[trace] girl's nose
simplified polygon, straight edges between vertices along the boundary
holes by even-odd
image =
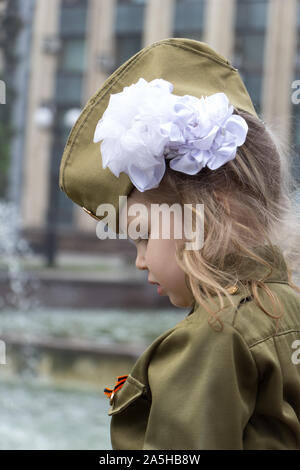
[[[145,257],[140,254],[138,254],[136,258],[136,268],[142,270],[147,269],[147,267],[145,261]]]

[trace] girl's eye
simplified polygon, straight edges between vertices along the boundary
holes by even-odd
[[[148,240],[148,236],[147,234],[146,238],[142,238],[140,237],[134,240],[133,240],[129,238],[128,239],[131,243],[135,245],[141,242],[146,242],[147,244]]]
[[[139,238],[137,239],[137,243],[144,242],[146,242],[147,244],[148,240],[148,235],[144,238]]]

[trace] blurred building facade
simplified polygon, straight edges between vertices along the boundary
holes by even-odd
[[[95,230],[97,222],[71,201],[58,187],[59,166],[65,143],[73,123],[86,102],[97,90],[111,73],[136,52],[155,41],[170,37],[186,37],[206,42],[230,60],[233,65],[239,69],[258,113],[267,122],[275,122],[283,138],[290,142],[300,156],[300,106],[293,104],[291,99],[293,81],[300,78],[300,0],[200,0],[50,0],[35,0],[33,11],[30,57],[30,69],[26,113],[24,117],[25,134],[22,167],[23,174],[20,201],[24,230],[29,239],[41,244],[45,233],[50,205],[56,218],[56,230],[59,241],[67,246],[70,240],[97,240]],[[300,179],[300,163],[296,169]]]

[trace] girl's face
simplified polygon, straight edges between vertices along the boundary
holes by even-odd
[[[148,219],[148,233],[142,232],[137,223],[135,225],[137,232],[141,232],[141,236],[147,235],[146,239],[140,239],[132,240],[137,247],[136,268],[143,270],[148,270],[148,281],[156,282],[160,285],[162,290],[161,295],[168,296],[172,304],[178,307],[187,307],[191,306],[194,300],[193,295],[186,285],[185,274],[178,265],[175,258],[175,250],[176,244],[182,242],[182,240],[174,239],[174,215],[171,210],[170,227],[170,237],[166,238],[162,238],[162,216],[159,217],[159,221],[155,219],[151,221],[151,211],[150,204],[143,202],[145,206]],[[137,203],[141,203],[141,197],[137,198],[134,190],[127,200],[127,210],[128,212],[132,204]],[[127,234],[130,240],[128,229],[133,220],[137,219],[146,222],[138,212],[136,216],[129,216],[127,212]],[[153,238],[155,232],[157,238]]]

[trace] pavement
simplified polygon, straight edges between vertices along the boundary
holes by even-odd
[[[36,273],[40,278],[55,279],[66,279],[74,280],[78,279],[96,281],[102,280],[113,281],[143,281],[147,280],[148,276],[147,270],[142,271],[137,269],[135,265],[135,257],[130,257],[118,254],[92,254],[76,252],[62,251],[57,254],[55,261],[55,266],[48,267],[44,256],[40,254],[27,254],[23,257],[19,257],[16,262],[12,261],[11,264],[14,270],[18,269],[22,271],[26,271],[33,274]],[[0,257],[0,274],[2,278],[8,270],[7,261]],[[300,286],[300,272],[294,273],[293,281]]]
[[[45,257],[39,254],[32,254],[17,258],[16,263],[12,260],[9,262],[11,266],[17,266],[18,270],[38,274],[39,277],[54,279],[66,278],[70,279],[95,280],[122,280],[126,279],[131,280],[143,280],[147,279],[147,272],[138,270],[135,265],[135,257],[129,260],[128,257],[118,254],[114,255],[92,254],[73,252],[62,252],[57,253],[54,266],[47,266]],[[8,270],[8,265],[7,260],[0,258],[0,272],[4,272]]]

